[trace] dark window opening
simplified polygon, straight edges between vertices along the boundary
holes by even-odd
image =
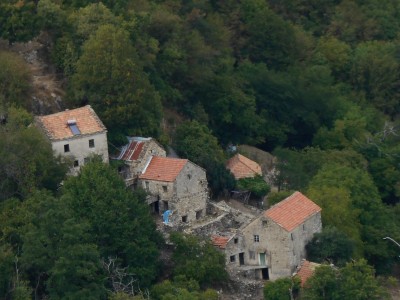
[[[243,253],[239,253],[239,261],[240,265],[244,265],[244,253],[242,252]]]
[[[74,167],[78,167],[79,166],[79,162],[80,161],[76,160],[74,162]]]
[[[238,238],[234,238],[234,244],[237,244],[238,242]]]
[[[262,270],[261,268],[262,274],[262,279],[267,280],[269,280],[269,275],[268,268],[263,268]]]
[[[90,139],[89,142],[89,148],[94,148],[95,146],[94,139]]]
[[[196,219],[200,219],[202,216],[202,210],[198,210],[200,211],[196,211]]]
[[[254,242],[259,242],[260,240],[259,239],[259,235],[254,235]]]
[[[235,255],[231,255],[233,256],[230,256],[230,262],[235,262]]]
[[[164,211],[169,209],[168,201],[163,201],[162,200],[163,204]]]
[[[183,216],[182,217],[182,222],[186,223],[187,221],[187,215]]]
[[[169,191],[168,190],[167,186],[163,186],[163,191],[165,192]]]
[[[69,144],[65,144],[64,147],[64,152],[70,152],[70,149]]]

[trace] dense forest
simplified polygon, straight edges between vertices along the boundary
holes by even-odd
[[[311,242],[308,255],[315,261],[330,261],[341,267],[338,275],[325,268],[311,283],[316,287],[325,287],[324,293],[339,291],[335,298],[380,299],[379,286],[374,280],[374,273],[387,276],[398,270],[400,249],[383,237],[400,240],[400,126],[400,0],[358,0],[114,0],[1,0],[0,5],[0,37],[10,43],[27,42],[44,33],[48,34],[50,59],[65,80],[65,106],[70,108],[90,104],[106,125],[112,148],[126,143],[126,136],[152,136],[206,169],[213,198],[236,184],[223,165],[230,154],[226,151],[231,145],[248,144],[270,152],[277,157],[275,184],[279,191],[270,195],[271,202],[282,200],[292,189],[301,191],[322,207],[324,231]],[[224,259],[207,244],[201,244],[193,237],[173,236],[175,244],[173,279],[162,281],[159,253],[164,244],[144,204],[144,194],[127,192],[112,166],[105,166],[95,161],[84,168],[78,177],[66,178],[67,163],[52,155],[51,147],[31,124],[33,111],[30,96],[31,75],[20,56],[0,51],[0,299],[143,299],[147,290],[153,299],[217,299],[216,291],[207,288],[225,280]],[[348,280],[341,280],[331,291],[333,277],[356,278],[354,269],[363,270],[371,294],[361,295],[365,285],[348,295]],[[204,256],[188,262],[183,253],[199,250]],[[303,292],[307,299],[318,299],[318,288]]]

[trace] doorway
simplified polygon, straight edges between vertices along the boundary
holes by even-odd
[[[259,261],[261,266],[265,266],[266,264],[266,254],[264,253],[259,253]]]
[[[262,270],[261,268],[262,278],[262,279],[267,280],[269,280],[269,273],[268,268],[263,268]]]
[[[153,214],[154,213],[159,214],[159,202],[158,200],[156,201],[151,204]]]
[[[244,252],[240,253],[239,254],[239,261],[240,265],[244,265]]]

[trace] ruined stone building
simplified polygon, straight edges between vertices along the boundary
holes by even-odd
[[[138,178],[142,173],[146,166],[150,161],[153,155],[154,156],[166,157],[166,152],[160,144],[156,140],[152,138],[134,137],[128,137],[129,144],[123,146],[120,152],[114,159],[121,160],[124,164],[119,167],[119,173],[124,179],[128,187],[135,184]]]
[[[258,175],[262,176],[262,170],[260,165],[256,162],[240,154],[237,154],[231,158],[227,161],[226,167],[232,174],[235,178],[236,180],[244,178],[254,177]]]
[[[72,164],[70,174],[75,175],[84,164],[94,155],[100,156],[104,162],[108,163],[109,158],[108,153],[107,134],[107,130],[90,105],[88,105],[77,109],[67,110],[57,113],[49,115],[35,117],[35,124],[45,135],[49,140],[56,155],[60,155],[70,160]]]
[[[192,222],[201,218],[206,214],[206,205],[208,198],[208,191],[206,173],[204,169],[186,159],[181,159],[153,156],[145,167],[138,179],[138,185],[148,192],[147,202],[152,208],[153,212],[161,214],[167,210],[173,211],[170,220],[172,225]]]
[[[306,257],[305,246],[312,238],[314,234],[322,230],[321,217],[321,208],[305,196],[299,192],[295,193],[266,211],[249,223],[234,231],[216,234],[212,236],[212,242],[226,254],[228,270],[249,272],[256,278],[270,279],[274,280],[278,278],[291,276],[300,265],[302,260]]]

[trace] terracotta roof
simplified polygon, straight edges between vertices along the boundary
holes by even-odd
[[[303,286],[308,279],[309,278],[313,275],[316,267],[320,266],[320,264],[312,262],[305,260],[304,259],[296,275],[301,279],[301,285]]]
[[[214,235],[211,237],[212,243],[215,247],[216,246],[221,249],[225,249],[228,242],[229,242],[230,238],[230,237],[215,235]]]
[[[180,159],[164,157],[153,156],[149,164],[142,175],[139,176],[140,179],[144,179],[170,182],[174,181],[184,166],[188,161],[187,159]]]
[[[262,171],[260,166],[259,164],[240,154],[237,154],[230,159],[229,159],[226,166],[231,172],[236,179],[246,178],[249,177],[253,177],[256,175],[262,175]]]
[[[270,218],[286,230],[290,232],[291,231],[304,222],[308,218],[321,210],[321,208],[316,204],[301,193],[296,191],[294,194],[265,211],[264,215]]]
[[[72,121],[76,121],[76,127],[79,129],[80,135],[85,135],[97,133],[106,131],[106,128],[91,107],[88,105],[83,107],[75,109],[62,111],[62,112],[44,116],[38,116],[35,118],[36,122],[44,131],[47,136],[52,140],[61,140],[71,138],[75,136],[67,122]]]

